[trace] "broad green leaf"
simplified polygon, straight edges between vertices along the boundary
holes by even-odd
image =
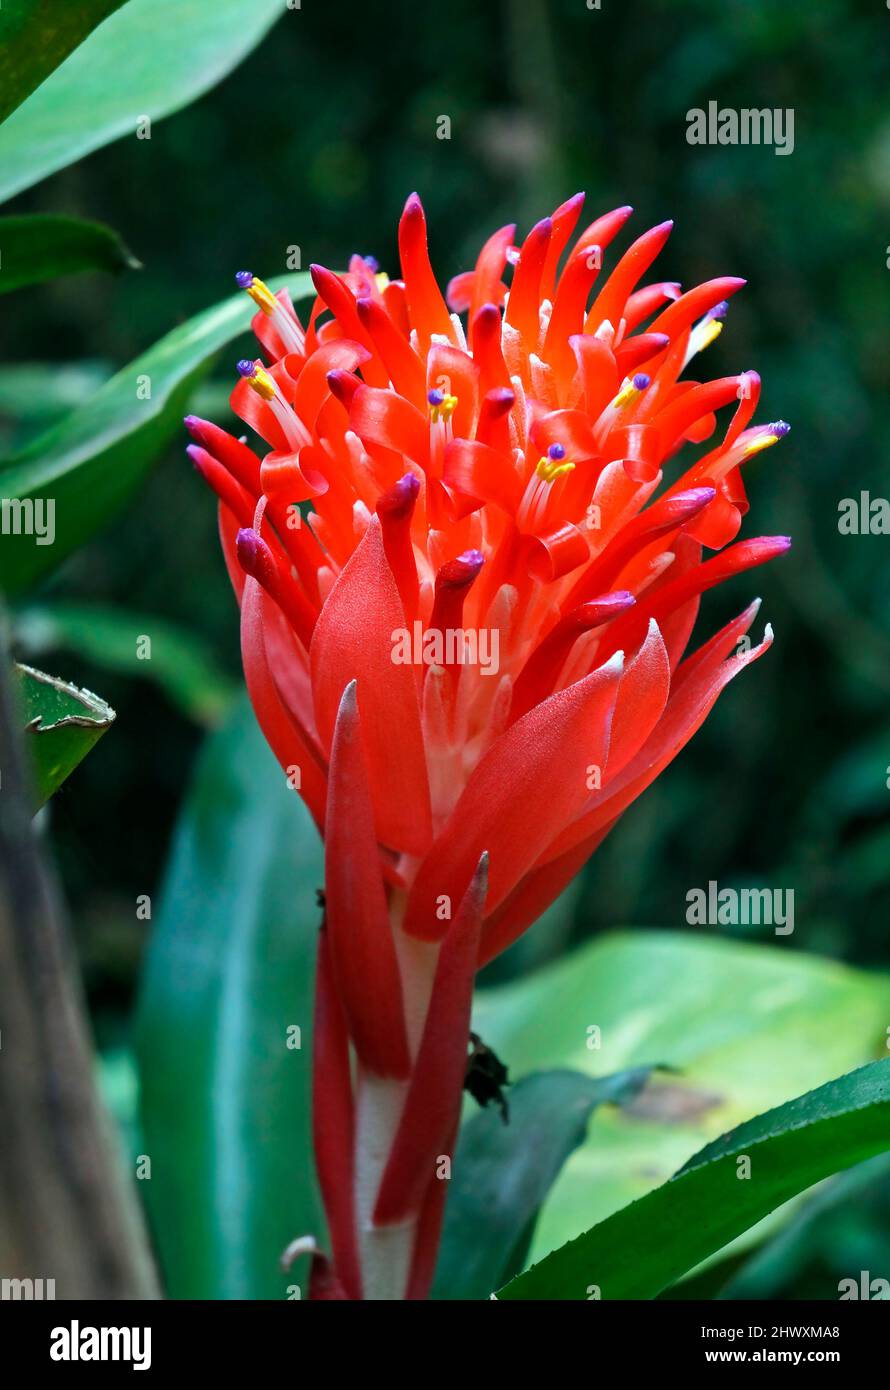
[[[437,1266],[434,1298],[452,1300],[485,1299],[523,1267],[541,1204],[570,1153],[584,1140],[592,1110],[605,1103],[622,1104],[638,1093],[649,1074],[649,1068],[640,1068],[601,1079],[565,1070],[534,1073],[509,1089],[509,1124],[494,1105],[476,1113],[462,1128],[452,1170],[441,1249]]]
[[[219,722],[231,704],[236,686],[219,668],[211,651],[199,636],[164,619],[105,606],[59,601],[30,606],[15,615],[15,634],[18,647],[29,656],[38,657],[46,651],[68,650],[105,669],[155,681],[172,701],[187,717],[211,726]]]
[[[17,690],[25,731],[25,746],[30,758],[36,807],[42,806],[82,760],[115,719],[115,712],[95,694],[26,665],[16,665]]]
[[[319,914],[314,891],[323,884],[321,845],[305,810],[266,745],[245,702],[240,702],[230,721],[205,744],[179,825],[151,939],[138,1014],[137,1050],[141,1077],[144,1142],[152,1163],[151,1180],[140,1185],[147,1201],[166,1290],[172,1298],[284,1298],[289,1283],[299,1283],[306,1272],[297,1268],[285,1278],[278,1259],[292,1237],[319,1230],[310,1141],[310,1053],[314,960]]]
[[[23,0],[3,0],[0,10],[0,123],[86,38],[93,29],[122,4],[122,0]]]
[[[587,1140],[569,1159],[544,1205],[530,1256],[536,1260],[670,1177],[697,1150],[724,1131],[873,1058],[882,1051],[890,1004],[890,978],[800,953],[787,945],[767,946],[687,933],[639,931],[606,935],[554,965],[506,987],[479,992],[474,1005],[474,1028],[498,1053],[515,1078],[541,1068],[566,1067],[601,1076],[639,1065],[670,1064],[678,1074],[653,1078],[638,1099],[626,1108],[601,1110]]]
[[[500,1299],[649,1299],[794,1196],[823,1179],[890,1149],[890,1060],[870,1064],[749,1121],[715,1141],[693,1157],[670,1182],[618,1212],[520,1275],[497,1294]],[[739,1160],[748,1160],[748,1171]]]
[[[188,105],[224,78],[262,39],[276,19],[288,13],[283,0],[128,0],[0,127],[0,202],[121,136],[151,133],[144,120],[155,121]]]
[[[31,427],[46,427],[93,395],[113,373],[107,362],[92,360],[64,363],[42,363],[38,362],[6,363],[0,368],[0,416],[6,425],[7,417]]]
[[[0,218],[0,294],[70,274],[93,270],[119,271],[126,268],[139,269],[140,265],[113,230],[102,224],[62,215],[35,215]]]
[[[92,398],[0,467],[0,493],[4,498],[53,504],[54,538],[52,545],[36,545],[33,536],[5,528],[0,554],[0,589],[16,594],[36,581],[95,533],[109,520],[135,489],[161,451],[182,428],[181,418],[194,387],[207,370],[216,352],[247,329],[255,309],[245,295],[236,295],[181,325],[109,381]],[[311,293],[311,279],[306,273],[271,282],[274,290],[286,283],[297,300]]]
[[[890,1274],[890,1152],[843,1172],[815,1189],[798,1207],[793,1217],[780,1232],[731,1271],[720,1290],[720,1298],[745,1299],[837,1297],[839,1280],[869,1270],[880,1277]],[[684,1283],[674,1287],[682,1291]]]

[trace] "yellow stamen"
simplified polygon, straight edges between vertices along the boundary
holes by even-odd
[[[253,376],[246,378],[249,384],[261,398],[267,401],[274,399],[276,395],[276,388],[274,380],[261,366],[257,365]]]
[[[723,329],[723,322],[718,319],[709,319],[702,329],[700,339],[696,340],[695,351],[702,351],[706,348],[719,336]]]
[[[641,393],[639,389],[633,384],[633,380],[628,377],[623,384],[619,392],[610,404],[612,408],[620,409],[631,401],[637,398]]]
[[[445,395],[441,403],[431,405],[430,410],[431,419],[435,422],[441,421],[446,421],[450,419],[458,403],[458,397],[451,395]]]
[[[260,278],[254,277],[251,283],[247,288],[247,292],[254,302],[267,316],[271,316],[275,311],[281,308],[279,302],[265,283]]]
[[[783,437],[782,435],[766,432],[746,442],[744,448],[745,454],[750,455],[770,447]]]
[[[544,456],[539,461],[536,467],[536,473],[539,478],[548,483],[552,483],[557,478],[574,470],[575,464],[571,462],[558,462]]]

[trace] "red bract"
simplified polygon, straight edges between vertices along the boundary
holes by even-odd
[[[517,250],[509,226],[489,238],[473,270],[451,281],[448,306],[430,267],[423,207],[412,194],[398,226],[402,279],[389,281],[369,258],[353,257],[345,275],[313,267],[317,296],[305,329],[284,290],[275,295],[246,271],[237,278],[259,306],[253,325],[268,363],[242,361],[231,405],[268,448],[262,457],[215,425],[190,417],[193,462],[219,496],[222,547],[241,606],[245,677],[260,726],[326,839],[326,914],[320,942],[314,1046],[316,1154],[334,1261],[316,1268],[316,1297],[424,1298],[431,1280],[466,1067],[472,985],[477,968],[510,945],[567,884],[623,812],[694,734],[728,681],[770,645],[743,642],[758,604],[686,656],[703,591],[786,550],[786,537],[734,541],[748,506],[740,468],[787,431],[785,424],[751,426],[761,384],[753,371],[700,384],[681,375],[717,334],[739,279],[719,278],[686,293],[671,281],[638,286],[671,232],[668,222],[640,236],[601,281],[602,252],[627,221],[629,207],[601,216],[569,246],[584,200],[576,196],[534,227]],[[715,413],[735,403],[720,436]]]

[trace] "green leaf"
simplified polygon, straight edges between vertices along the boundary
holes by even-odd
[[[787,1200],[825,1178],[890,1149],[890,1061],[880,1061],[861,1068],[739,1126],[695,1155],[669,1183],[608,1218],[518,1277],[497,1295],[503,1299],[588,1299],[595,1285],[603,1299],[650,1299]],[[743,1178],[738,1159],[750,1161],[750,1176]]]
[[[69,651],[86,658],[98,666],[130,676],[154,680],[185,716],[207,725],[216,725],[231,706],[236,685],[220,670],[210,649],[198,635],[161,618],[104,606],[60,601],[32,606],[15,614],[15,635],[17,646],[33,657],[48,651]]]
[[[890,1009],[890,978],[807,955],[783,945],[767,946],[689,933],[641,930],[604,936],[542,971],[502,988],[480,991],[474,1004],[474,1029],[496,1050],[515,1078],[540,1068],[566,1067],[599,1076],[658,1061],[678,1069],[676,1075],[655,1077],[627,1108],[601,1110],[589,1138],[568,1160],[543,1207],[530,1256],[536,1260],[671,1177],[690,1156],[721,1133],[880,1054]]]
[[[541,1204],[568,1156],[584,1139],[592,1110],[605,1103],[621,1104],[639,1092],[651,1070],[639,1068],[610,1077],[594,1078],[575,1071],[551,1071],[529,1075],[509,1090],[509,1124],[505,1124],[495,1106],[476,1113],[462,1128],[450,1182],[442,1244],[437,1267],[434,1298],[452,1300],[484,1299],[522,1268]]]
[[[67,216],[35,214],[26,216],[0,218],[0,294],[70,274],[94,270],[120,271],[126,268],[139,269],[140,265],[113,231],[102,224]]]
[[[4,120],[106,17],[121,6],[124,0],[67,0],[61,5],[58,0],[5,0],[0,9],[0,123]]]
[[[36,807],[42,806],[82,760],[115,719],[115,712],[103,701],[91,692],[25,665],[16,665],[17,693],[24,722],[26,747],[31,761]]]
[[[248,328],[255,309],[245,295],[238,294],[181,325],[105,384],[93,397],[0,468],[0,496],[24,501],[30,499],[54,502],[54,542],[49,545],[36,545],[32,536],[6,530],[0,550],[0,589],[13,594],[31,585],[99,530],[130,496],[161,451],[182,428],[181,419],[195,385],[207,371],[216,353]],[[303,274],[272,281],[273,290],[286,283],[297,300],[312,292],[310,276]]]
[[[135,138],[146,117],[154,122],[188,105],[218,83],[260,42],[276,19],[287,13],[285,0],[131,0],[112,16],[0,127],[0,202],[123,135]]]
[[[12,364],[7,363],[0,367],[0,417],[10,417],[31,427],[48,425],[81,404],[85,398],[95,393],[113,372],[106,362],[87,359],[76,362],[60,363],[25,362]]]
[[[314,892],[323,882],[322,849],[307,813],[265,744],[246,701],[240,702],[229,723],[207,741],[179,824],[150,944],[139,1009],[137,1046],[142,1086],[142,1120],[152,1179],[142,1183],[167,1291],[172,1298],[282,1298],[305,1271],[283,1276],[277,1263],[284,1248],[296,1235],[320,1232],[310,1142],[310,1044],[314,956],[320,915]],[[299,1027],[301,1048],[288,1047],[288,1028]]]

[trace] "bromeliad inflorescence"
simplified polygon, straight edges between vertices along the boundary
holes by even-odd
[[[514,245],[514,226],[499,229],[443,298],[429,263],[424,210],[412,194],[399,223],[400,280],[389,280],[370,257],[353,256],[344,274],[313,266],[317,296],[304,329],[285,290],[274,294],[248,271],[236,278],[259,308],[252,324],[267,361],[239,361],[232,407],[266,446],[263,456],[214,424],[190,416],[191,459],[218,496],[222,548],[241,607],[242,657],[253,708],[272,749],[300,790],[326,842],[325,923],[320,936],[313,1050],[315,1148],[334,1261],[314,1257],[313,1297],[423,1299],[430,1288],[464,1081],[475,971],[511,944],[566,886],[624,811],[698,730],[724,686],[771,644],[741,642],[757,615],[757,602],[687,656],[703,592],[787,550],[784,536],[735,541],[748,506],[741,466],[788,431],[784,424],[751,425],[761,386],[754,371],[698,383],[682,373],[719,332],[738,279],[719,277],[685,293],[672,281],[638,286],[671,233],[666,222],[634,241],[599,287],[603,253],[632,212],[624,206],[597,219],[573,241],[584,197],[574,196]],[[418,660],[396,659],[405,632],[418,632]],[[736,404],[720,434],[715,412]]]

